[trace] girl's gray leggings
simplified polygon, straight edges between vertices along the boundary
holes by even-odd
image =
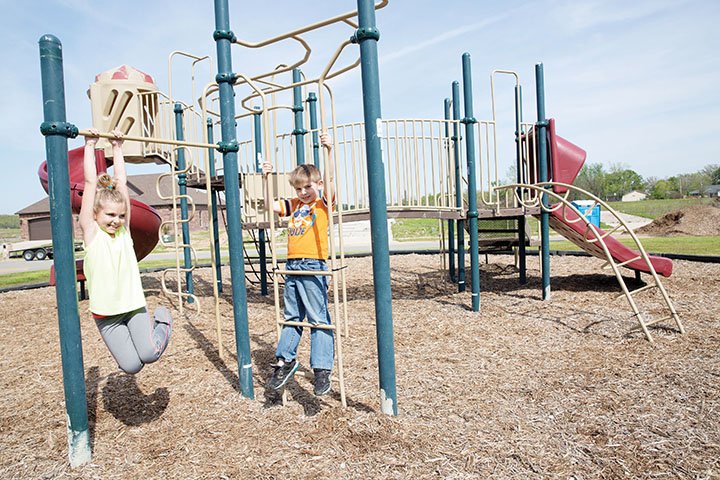
[[[133,374],[139,372],[145,364],[154,362],[158,360],[168,345],[172,331],[172,318],[168,310],[164,307],[159,307],[155,310],[154,319],[150,317],[145,307],[137,310],[103,318],[95,318],[96,324],[105,343],[119,366],[124,372]]]

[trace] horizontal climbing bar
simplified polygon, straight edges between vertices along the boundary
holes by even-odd
[[[279,325],[288,326],[306,327],[324,330],[336,330],[336,325],[312,324],[307,322],[285,321],[279,321],[278,323]]]
[[[219,145],[213,144],[192,142],[150,137],[124,136],[122,138],[123,141],[131,141],[147,143],[152,143],[169,145],[217,149]],[[99,132],[101,133],[96,134],[88,130],[82,130],[77,133],[82,136],[91,137],[96,137],[110,139],[117,139],[118,137],[111,133]]]
[[[628,292],[629,295],[635,295],[652,288],[657,288],[657,284],[651,284],[644,286],[635,290],[631,291]],[[621,298],[626,295],[624,293],[619,295],[615,298]]]
[[[273,271],[273,273],[286,275],[305,276],[333,276],[335,272],[334,271],[316,270],[309,271],[307,270],[284,270],[278,269]]]
[[[654,319],[649,321],[645,321],[643,322],[646,327],[652,326],[661,322],[671,320],[675,320],[673,316],[669,316],[667,317],[663,317],[658,319]],[[635,327],[630,331],[634,331],[639,329],[639,327]]]

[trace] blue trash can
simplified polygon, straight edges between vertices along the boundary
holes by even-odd
[[[587,218],[589,222],[599,228],[600,226],[600,214],[601,212],[599,203],[594,205],[595,202],[588,200],[578,200],[571,203],[577,208],[579,212]],[[586,213],[589,209],[593,209],[592,210],[589,215]]]

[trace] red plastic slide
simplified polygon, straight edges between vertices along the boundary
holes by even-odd
[[[605,253],[598,240],[591,242],[585,239],[586,222],[577,219],[581,218],[571,209],[567,207],[558,209],[550,213],[550,227],[557,232],[588,253],[606,261]],[[611,255],[616,263],[622,263],[639,257],[641,253],[626,246],[610,235],[603,239]],[[668,277],[672,274],[673,264],[671,259],[648,255],[649,260],[658,274]],[[640,258],[624,265],[625,268],[650,273],[650,269],[645,261]],[[594,240],[595,236],[590,230],[587,234],[587,239]],[[601,236],[605,231],[598,228],[598,232]]]
[[[552,181],[572,184],[577,176],[586,158],[586,153],[583,149],[556,135],[554,119],[550,119],[548,129],[548,147],[550,159]],[[590,254],[602,259],[606,259],[605,253],[598,242],[589,242],[585,239],[586,221],[575,221],[580,217],[569,208],[560,208],[550,213],[550,225],[553,229]],[[615,262],[622,263],[638,257],[640,253],[626,246],[610,236],[603,238]],[[672,260],[662,257],[648,256],[656,272],[666,277],[671,275],[673,266]],[[640,258],[623,266],[627,268],[643,272],[650,273],[649,266]],[[553,187],[555,193],[563,193],[568,189],[560,187]],[[590,240],[595,238],[593,233],[589,232],[587,236]],[[599,233],[604,234],[602,230],[598,229]]]
[[[151,207],[134,199],[131,199],[131,226],[130,230],[134,245],[134,249],[138,260],[140,260],[149,254],[154,248],[158,241],[158,231],[162,220],[157,211]],[[71,205],[74,213],[79,213],[84,186],[83,158],[84,152],[84,146],[68,151],[69,176],[71,193]],[[107,168],[107,163],[102,150],[95,150],[97,172],[104,172]],[[42,162],[38,172],[43,188],[48,192],[48,179],[47,162]]]

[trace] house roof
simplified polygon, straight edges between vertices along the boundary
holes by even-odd
[[[720,185],[710,185],[705,191],[705,193],[712,195],[717,193],[720,192]]]
[[[46,197],[16,212],[17,215],[43,213],[49,213],[49,199],[50,198]]]
[[[160,175],[156,174],[144,174],[142,175],[134,175],[128,176],[128,187],[131,198],[156,208],[167,206],[171,206],[173,202],[161,198],[157,193],[156,185],[157,179]],[[16,214],[21,215],[49,213],[49,199],[46,197],[20,210]],[[207,207],[207,191],[193,188],[188,188],[187,192],[197,207]],[[172,194],[171,177],[166,175],[161,181],[161,192],[166,196]]]
[[[138,175],[128,176],[128,187],[130,191],[130,197],[153,207],[169,206],[172,205],[171,201],[160,198],[157,193],[156,183],[159,175],[155,174]],[[187,188],[187,193],[193,200],[196,206],[207,206],[207,191],[193,188]],[[171,176],[166,176],[161,179],[160,189],[163,195],[167,196],[172,194]],[[179,193],[176,188],[176,193]]]
[[[647,197],[647,193],[641,192],[637,190],[634,190],[622,195],[622,199],[623,198],[642,197],[643,198]]]

